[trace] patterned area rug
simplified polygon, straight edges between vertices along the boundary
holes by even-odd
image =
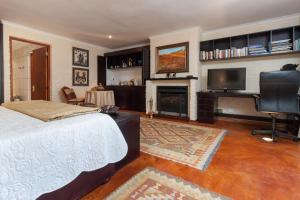
[[[184,164],[198,169],[203,170],[207,167],[214,154],[218,148],[226,132],[225,130],[199,126],[186,124],[146,118],[141,118],[141,151],[156,156]]]
[[[128,181],[115,191],[106,198],[106,200],[221,200],[230,199],[228,198],[199,187],[190,183],[152,168],[146,168]]]

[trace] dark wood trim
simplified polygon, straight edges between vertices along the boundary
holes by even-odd
[[[198,80],[198,77],[177,77],[173,78],[150,78],[145,80],[148,80],[153,81],[168,80]]]
[[[180,73],[189,72],[189,42],[181,42],[183,43],[179,43],[168,45],[167,45],[156,47],[155,60],[155,68],[156,74],[175,73]],[[180,47],[181,46],[185,46],[186,48],[186,69],[179,71],[158,71],[158,51],[162,49],[164,49],[176,47]]]
[[[47,89],[46,87],[47,98],[48,102],[51,98],[51,46],[48,44],[30,40],[16,37],[12,36],[9,36],[9,43],[10,61],[10,98],[12,101],[13,95],[13,64],[12,60],[13,56],[12,45],[12,41],[14,40],[27,43],[34,44],[46,47],[47,49],[48,56],[47,57],[47,78],[46,76],[47,82]]]
[[[112,52],[105,53],[104,55],[105,57],[110,56],[120,55],[124,55],[133,53],[137,53],[143,51],[143,48],[148,46],[142,46],[144,47],[139,47],[128,49],[121,50]]]
[[[4,70],[3,53],[3,48],[4,50],[3,45],[4,45],[3,40],[3,25],[1,21],[0,22],[0,104],[4,102]]]

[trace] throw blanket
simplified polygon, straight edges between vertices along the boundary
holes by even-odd
[[[95,113],[77,116],[60,120],[51,121],[46,123],[18,112],[13,111],[0,106],[0,200],[31,200],[35,199],[41,195],[55,190],[67,184],[73,180],[83,171],[92,171],[103,167],[109,163],[114,163],[122,159],[127,154],[127,145],[120,130],[114,120],[107,115],[99,113]]]
[[[4,103],[1,105],[7,108],[30,116],[41,120],[46,122],[49,121],[66,118],[89,113],[96,112],[97,108],[82,107],[80,106],[71,105],[63,103],[46,101],[38,100],[33,100],[35,101],[30,101],[10,102]]]

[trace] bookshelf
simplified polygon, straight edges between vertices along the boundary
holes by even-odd
[[[213,40],[205,41],[200,42],[200,62],[206,62],[224,60],[230,60],[246,58],[250,58],[270,56],[279,55],[291,55],[300,53],[300,26],[293,26],[279,29],[260,32],[217,39]]]

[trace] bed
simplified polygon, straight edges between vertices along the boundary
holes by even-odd
[[[84,194],[98,185],[107,181],[114,171],[113,163],[120,161],[127,154],[127,144],[114,120],[107,115],[95,112],[78,115],[58,120],[53,120],[46,122],[19,112],[0,106],[0,199],[20,199],[24,200],[29,199],[76,199]]]

